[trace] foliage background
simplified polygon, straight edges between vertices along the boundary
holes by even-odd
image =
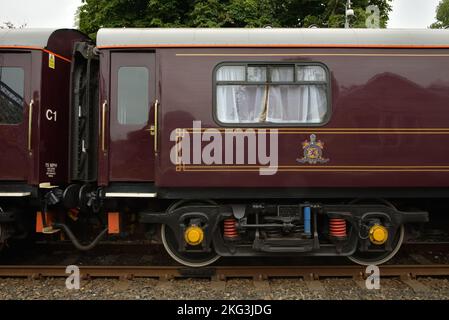
[[[437,8],[436,15],[437,22],[434,23],[429,27],[434,28],[445,28],[449,27],[449,0],[442,0],[438,6]]]
[[[80,30],[94,38],[98,29],[102,27],[202,27],[264,27],[268,26],[293,28],[298,27],[309,27],[313,25],[321,28],[344,27],[345,17],[345,6],[346,0],[85,0],[83,5],[78,9],[77,18]],[[364,27],[367,16],[365,8],[372,4],[379,7],[381,15],[380,23],[381,27],[386,27],[388,20],[388,15],[391,10],[391,0],[351,0],[356,16],[351,22],[351,27]]]

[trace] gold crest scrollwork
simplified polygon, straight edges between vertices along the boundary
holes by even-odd
[[[323,142],[318,140],[315,134],[310,135],[310,141],[307,140],[302,143],[303,154],[303,158],[297,160],[298,163],[307,164],[324,164],[330,161],[329,159],[323,158],[323,154],[324,144]]]

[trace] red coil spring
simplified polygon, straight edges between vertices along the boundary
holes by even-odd
[[[239,236],[238,235],[236,224],[236,220],[234,218],[231,218],[224,220],[224,238],[230,240],[235,239]]]
[[[330,236],[339,238],[343,238],[347,236],[346,227],[346,222],[344,219],[338,218],[332,218],[330,219],[329,220],[329,232]]]

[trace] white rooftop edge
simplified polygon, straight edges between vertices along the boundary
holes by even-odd
[[[277,28],[251,29],[231,28],[212,29],[196,28],[151,28],[145,29],[133,28],[111,29],[105,28],[99,30],[97,37],[97,47],[129,46],[176,45],[306,45],[399,45],[420,45],[424,46],[449,45],[449,30],[433,29],[313,29],[305,29],[293,28],[289,29]]]
[[[0,29],[0,46],[24,46],[44,48],[47,46],[49,38],[53,33],[60,29],[54,28],[25,28],[21,29]]]

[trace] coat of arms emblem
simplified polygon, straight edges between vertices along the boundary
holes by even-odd
[[[302,143],[303,153],[304,157],[300,159],[297,159],[297,162],[305,164],[323,164],[328,162],[329,160],[322,157],[324,147],[324,143],[316,139],[316,135],[312,134],[310,137],[310,141],[307,140]]]

